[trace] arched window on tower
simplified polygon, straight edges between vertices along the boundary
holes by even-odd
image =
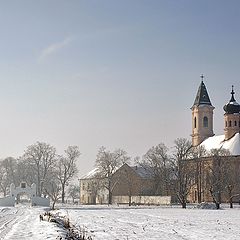
[[[231,123],[233,122],[229,121],[229,127],[233,126],[232,125]]]
[[[194,121],[194,128],[198,127],[197,126],[197,120],[195,116]]]
[[[234,126],[237,126],[237,121],[235,121],[234,124]]]
[[[205,116],[203,119],[203,127],[208,127],[208,118]]]

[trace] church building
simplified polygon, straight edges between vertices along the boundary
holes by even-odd
[[[213,130],[213,110],[215,109],[212,105],[205,85],[203,81],[201,81],[194,103],[191,109],[192,111],[192,145],[194,146],[203,145],[207,150],[216,149],[226,149],[230,151],[231,155],[240,155],[240,106],[235,99],[235,93],[233,87],[232,88],[230,101],[223,106],[224,112],[224,120],[225,124],[224,129],[224,134],[222,135],[215,136]]]
[[[207,89],[203,81],[203,76],[201,76],[202,80],[198,89],[196,97],[193,106],[191,107],[192,113],[192,147],[202,147],[207,150],[207,154],[191,161],[196,170],[195,182],[190,192],[189,199],[190,202],[215,201],[220,202],[231,202],[240,200],[240,106],[235,99],[235,93],[232,85],[232,89],[229,102],[223,106],[224,113],[223,117],[224,121],[224,134],[215,136],[213,129],[213,119],[214,109],[215,109],[210,100]]]

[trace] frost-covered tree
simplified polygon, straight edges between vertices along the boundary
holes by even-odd
[[[17,172],[17,185],[19,185],[22,181],[26,182],[29,186],[33,183],[36,183],[36,175],[34,170],[32,164],[28,164],[30,163],[27,161],[22,157],[20,157],[19,161],[18,159]]]
[[[5,196],[6,196],[8,188],[9,188],[11,183],[17,184],[17,160],[11,157],[8,157],[1,161],[0,162],[0,188],[4,195]]]
[[[62,203],[64,203],[65,197],[65,190],[67,183],[68,185],[71,179],[76,175],[78,171],[76,163],[80,155],[80,152],[78,147],[76,146],[69,146],[65,151],[65,156],[60,156],[56,167],[57,173],[57,177],[61,185],[62,197]]]
[[[34,175],[37,187],[37,196],[41,196],[43,189],[45,182],[46,184],[46,179],[50,171],[54,166],[56,162],[56,149],[52,146],[46,143],[42,142],[38,142],[34,144],[29,146],[28,146],[24,153],[23,157],[22,155],[22,160],[26,161],[28,163],[29,167]]]
[[[107,151],[105,147],[101,147],[98,152],[95,164],[101,176],[102,177],[106,179],[104,186],[107,189],[108,193],[108,204],[112,204],[112,196],[113,190],[116,185],[116,181],[113,180],[113,175],[120,166],[125,163],[129,161],[129,158],[124,150],[120,149],[118,149],[113,152]]]

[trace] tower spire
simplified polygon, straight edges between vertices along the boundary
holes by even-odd
[[[203,73],[200,77],[201,77],[201,81],[202,80],[197,92],[197,93],[193,106],[205,105],[209,105],[212,106],[207,90],[205,85],[203,81],[204,77]]]

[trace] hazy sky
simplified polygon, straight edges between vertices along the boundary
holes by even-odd
[[[191,107],[194,101],[202,72],[206,76],[205,81],[212,103],[216,107],[214,117],[214,134],[223,134],[223,105],[230,99],[231,85],[235,85],[236,99],[240,101],[240,1],[227,0],[174,0],[84,0],[44,0],[38,1],[26,0],[0,1],[0,107],[1,111],[0,124],[0,159],[9,156],[17,157],[22,155],[27,146],[39,141],[47,142],[56,147],[60,154],[69,145],[78,145],[82,154],[79,162],[80,168],[80,176],[93,168],[98,149],[103,146],[112,151],[117,148],[123,148],[133,157],[143,155],[152,146],[162,142],[171,147],[176,137],[186,137],[190,139],[191,129]]]

